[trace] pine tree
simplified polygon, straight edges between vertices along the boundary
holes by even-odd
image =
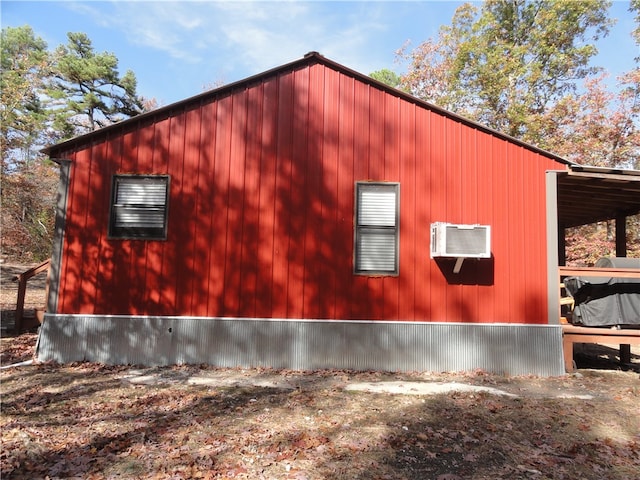
[[[54,89],[51,96],[59,102],[56,111],[56,128],[66,132],[81,133],[85,131],[92,131],[123,119],[141,113],[143,109],[143,101],[136,93],[137,82],[134,73],[129,70],[121,77],[118,71],[118,60],[114,54],[106,52],[96,53],[93,48],[91,40],[83,33],[68,33],[68,43],[57,48],[54,54],[55,66]]]

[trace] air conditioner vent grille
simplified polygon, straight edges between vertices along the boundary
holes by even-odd
[[[431,225],[431,257],[484,258],[490,258],[491,254],[490,235],[490,226],[484,225],[463,225],[438,222]]]
[[[446,245],[446,252],[452,255],[456,254],[471,255],[482,255],[486,249],[486,232],[484,228],[461,229],[454,226],[447,226]]]

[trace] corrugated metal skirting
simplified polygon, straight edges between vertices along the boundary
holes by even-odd
[[[62,362],[88,361],[109,364],[159,365],[203,363],[223,367],[265,367],[295,369],[342,369],[396,371],[467,371],[475,369],[510,375],[532,374],[544,376],[562,375],[564,371],[561,328],[553,325],[438,323],[408,322],[246,319],[221,318],[55,315],[47,314],[41,328],[37,351],[37,360]]]

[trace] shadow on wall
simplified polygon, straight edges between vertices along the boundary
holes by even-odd
[[[247,88],[148,122],[92,145],[76,153],[65,242],[61,313],[91,314],[285,318],[398,318],[399,294],[397,277],[371,278],[353,276],[353,228],[354,180],[383,179],[398,180],[399,171],[384,172],[385,149],[398,150],[392,139],[385,145],[371,145],[354,129],[362,119],[378,139],[398,127],[370,111],[371,105],[353,95],[355,79],[325,74],[320,67],[284,73]],[[115,174],[134,174],[144,172],[171,176],[167,241],[122,240],[107,238],[111,178]],[[310,84],[320,82],[336,97],[308,93]],[[351,116],[348,128],[336,129],[342,114]],[[407,265],[414,260],[405,255]]]
[[[469,285],[492,286],[494,283],[494,276],[495,264],[493,255],[487,259],[466,258],[463,262],[462,267],[458,273],[453,273],[457,258],[438,257],[433,259],[436,263],[447,283],[451,285]]]

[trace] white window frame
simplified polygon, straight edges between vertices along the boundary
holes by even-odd
[[[399,275],[399,215],[400,185],[396,182],[356,182],[355,186],[354,245],[354,274],[376,276],[384,275],[395,276]],[[390,205],[390,194],[394,196]]]
[[[143,175],[120,174],[112,176],[112,187],[108,231],[109,238],[120,239],[167,240],[168,207],[170,182],[170,177],[166,175]],[[137,185],[143,187],[138,194],[131,193],[131,188]],[[119,194],[124,187],[128,187],[130,198]],[[144,186],[164,187],[164,193],[161,189],[149,190],[145,191]]]

